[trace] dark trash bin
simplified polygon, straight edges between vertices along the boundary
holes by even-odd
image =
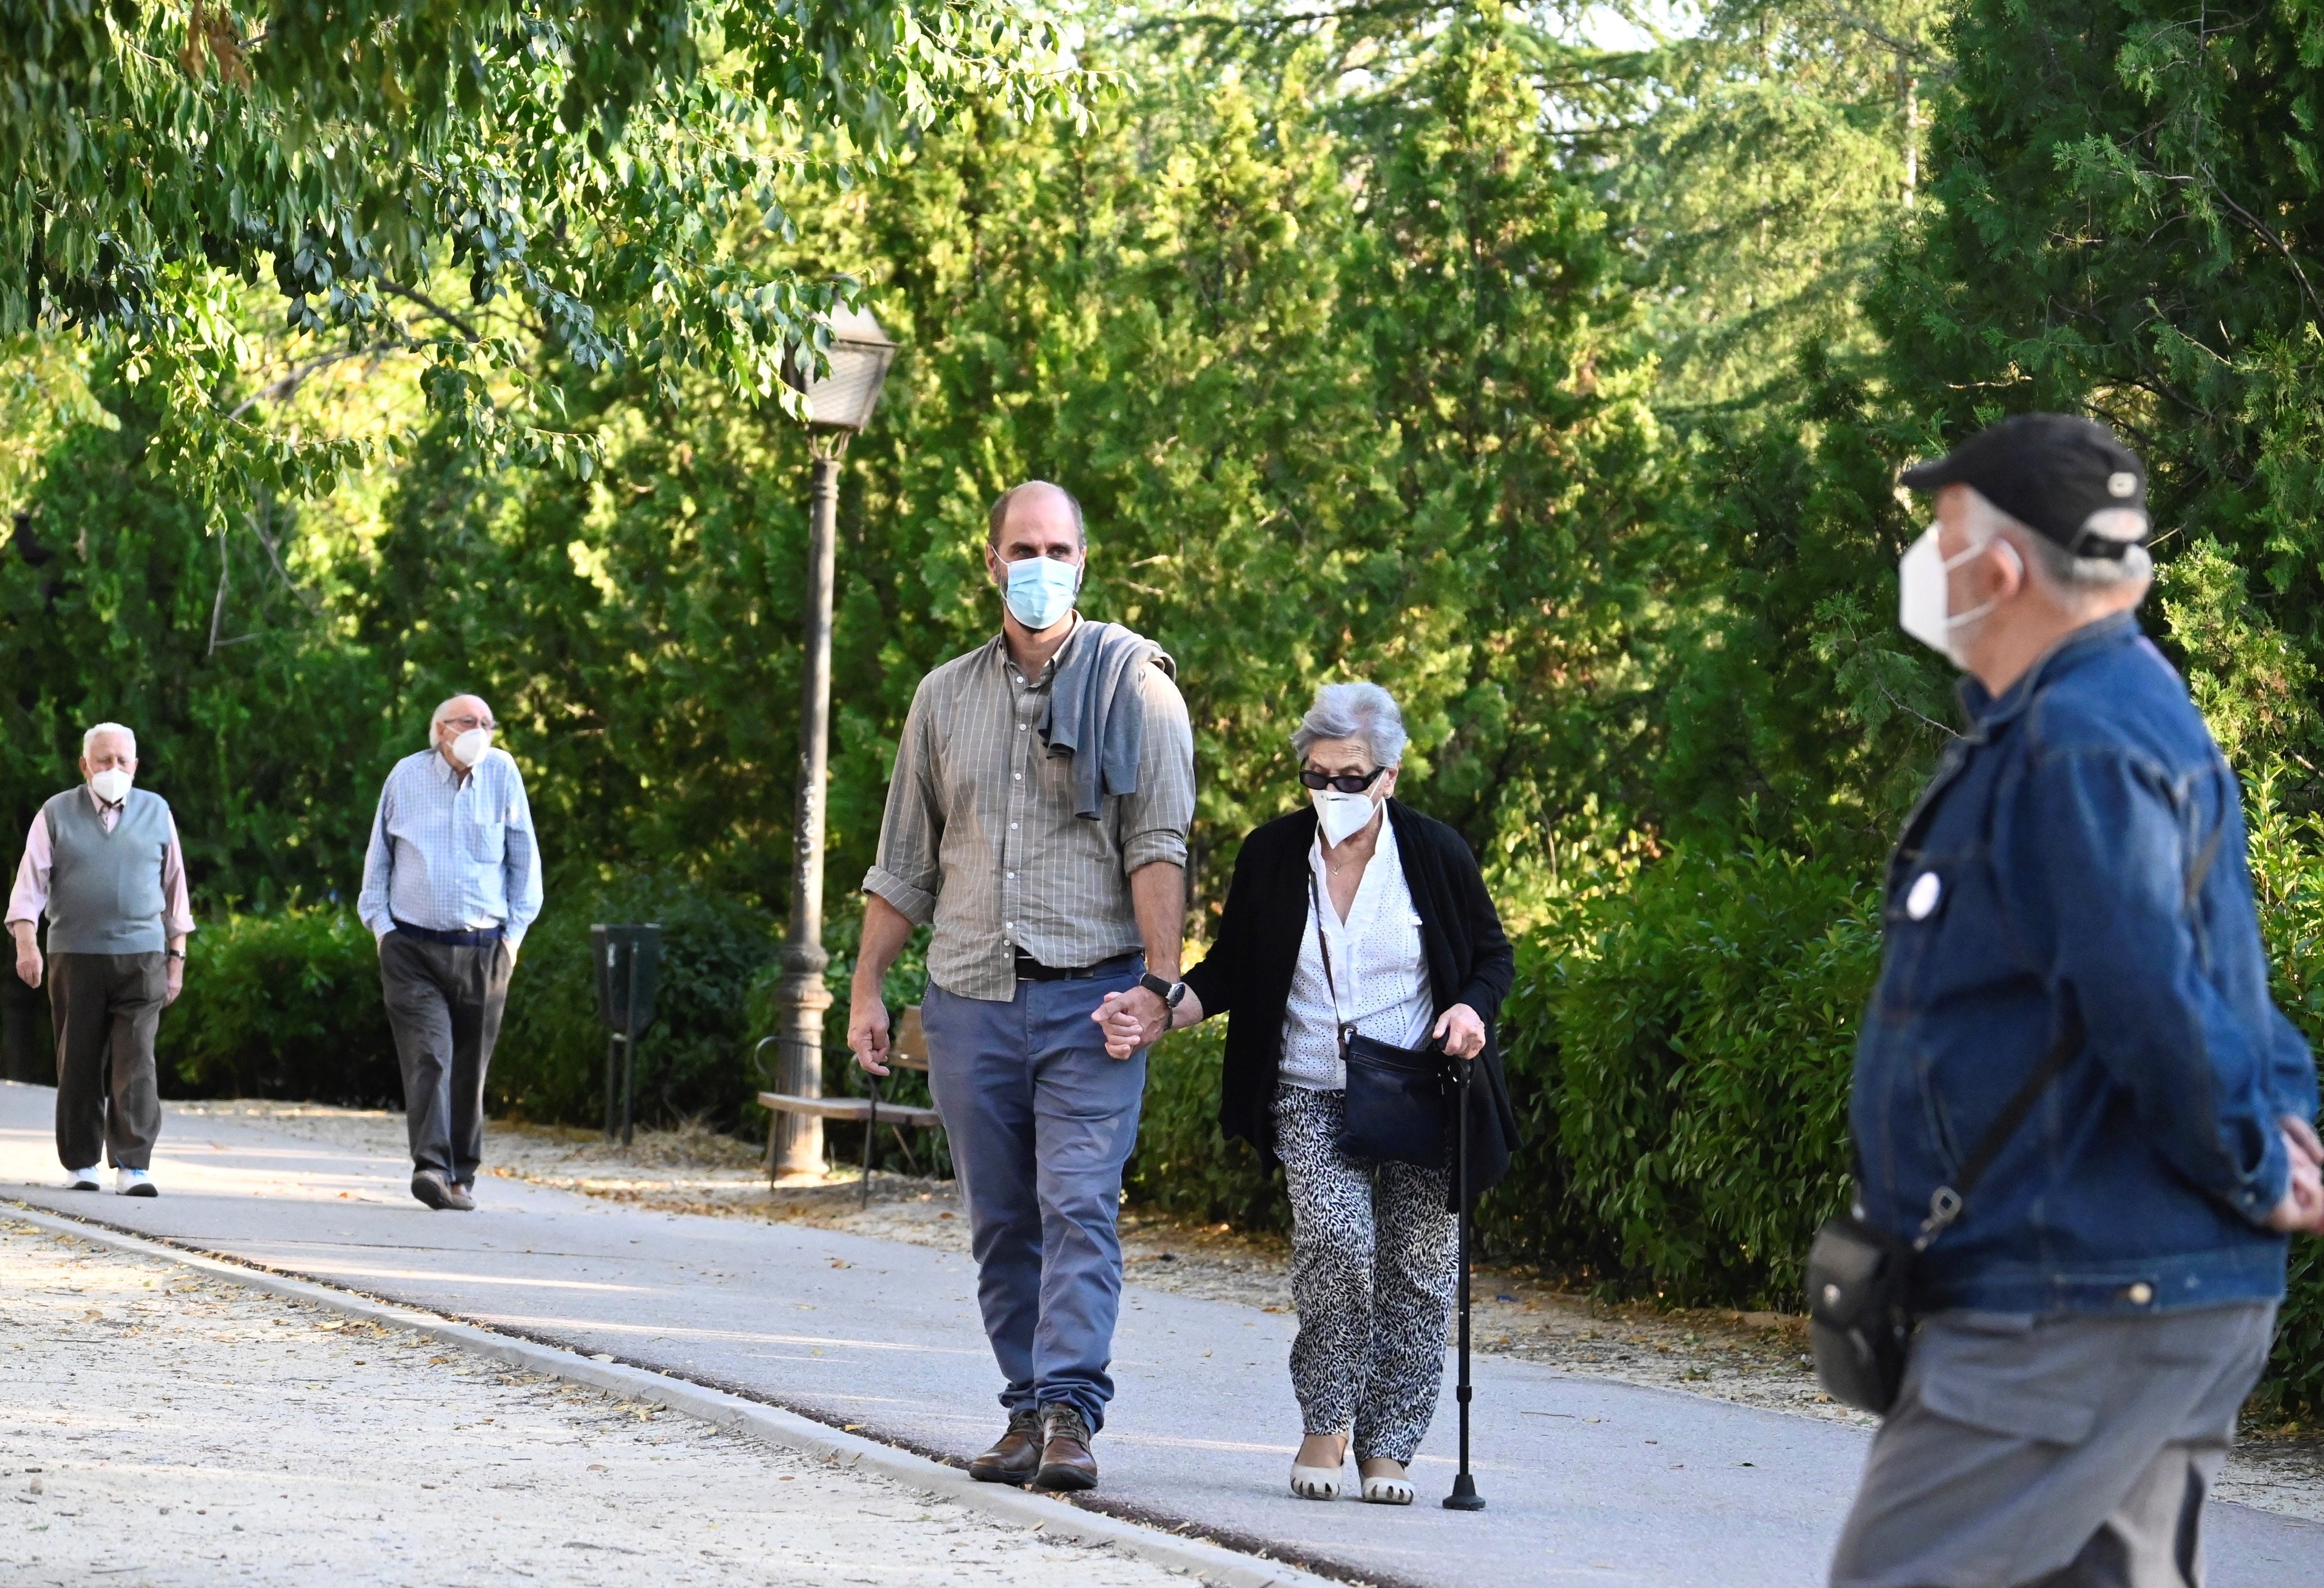
[[[620,1139],[626,1147],[632,1141],[637,1076],[636,1043],[653,1020],[663,933],[659,923],[592,925],[591,933],[599,1020],[610,1034],[605,1086],[604,1134],[609,1140],[615,1137],[617,1097]]]

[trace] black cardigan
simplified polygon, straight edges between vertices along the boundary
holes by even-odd
[[[1266,823],[1247,835],[1239,854],[1217,935],[1204,960],[1185,974],[1207,1016],[1237,1011],[1225,1040],[1220,1118],[1222,1132],[1253,1143],[1266,1166],[1275,1165],[1271,1105],[1277,1081],[1287,999],[1310,908],[1308,860],[1318,821],[1310,806]],[[1456,830],[1390,799],[1386,805],[1409,891],[1419,917],[1435,1011],[1466,1002],[1481,1019],[1488,1037],[1474,1074],[1469,1124],[1471,1193],[1478,1194],[1501,1178],[1520,1140],[1495,1034],[1496,1013],[1514,982],[1514,956],[1475,859]]]

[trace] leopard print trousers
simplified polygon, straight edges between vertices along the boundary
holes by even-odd
[[[1278,1085],[1273,1106],[1277,1152],[1284,1166],[1294,1219],[1291,1288],[1300,1321],[1289,1362],[1307,1434],[1352,1433],[1353,1454],[1359,1462],[1382,1456],[1409,1465],[1434,1416],[1444,1365],[1447,1324],[1457,1295],[1457,1221],[1448,1211],[1448,1171],[1343,1156],[1337,1144],[1345,1111],[1345,1093]]]

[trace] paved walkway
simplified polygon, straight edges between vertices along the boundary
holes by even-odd
[[[932,1454],[964,1458],[997,1432],[996,1376],[976,1321],[970,1264],[958,1255],[790,1224],[652,1214],[517,1182],[488,1179],[475,1215],[432,1214],[407,1197],[408,1164],[289,1138],[250,1122],[170,1113],[154,1169],[164,1194],[153,1202],[56,1190],[49,1090],[0,1083],[0,1185],[27,1202],[755,1396]],[[1432,1501],[1449,1486],[1452,1428],[1449,1403],[1415,1468],[1425,1500],[1408,1510],[1296,1500],[1283,1487],[1296,1413],[1285,1370],[1291,1318],[1131,1286],[1126,1296],[1115,1367],[1120,1390],[1099,1448],[1109,1506],[1231,1540],[1267,1541],[1277,1556],[1379,1581],[1451,1587],[1588,1582],[1658,1588],[1804,1588],[1817,1583],[1868,1441],[1853,1428],[1482,1358],[1476,1411],[1483,1514],[1447,1513]],[[2214,1580],[2225,1588],[2314,1588],[2324,1555],[2324,1527],[2221,1504],[2210,1529]]]

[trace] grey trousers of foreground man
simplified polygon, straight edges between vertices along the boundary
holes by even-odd
[[[484,1080],[502,1022],[512,960],[503,942],[472,946],[435,944],[393,930],[380,944],[383,992],[403,1077],[410,1149],[416,1169],[434,1169],[458,1186],[473,1185],[483,1154]]]
[[[2202,1588],[2201,1509],[2232,1442],[2239,1410],[2264,1365],[2273,1332],[2274,1305],[2247,1304],[2165,1314],[2027,1319],[1956,1313],[1932,1316],[1916,1336],[1901,1398],[1878,1435],[1831,1566],[1831,1588]]]
[[[156,952],[120,955],[62,953],[48,956],[46,970],[57,1048],[56,1141],[60,1160],[67,1169],[87,1168],[107,1158],[115,1167],[148,1170],[161,1123],[154,1049],[159,1020],[166,996],[166,956]]]

